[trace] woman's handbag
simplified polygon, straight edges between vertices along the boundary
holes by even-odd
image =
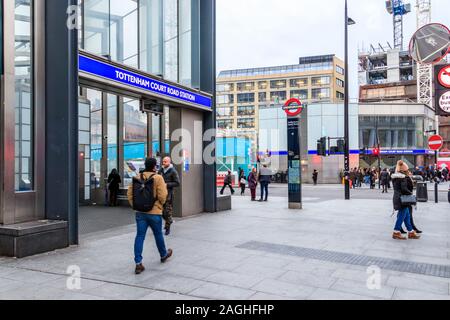
[[[241,178],[240,183],[240,184],[245,185],[247,181],[246,180],[245,178]]]
[[[415,195],[403,195],[400,197],[400,201],[402,205],[403,206],[416,206],[417,204],[417,199]]]

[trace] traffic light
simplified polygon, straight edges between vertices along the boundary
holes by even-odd
[[[340,139],[338,140],[337,141],[337,152],[340,153],[345,153],[345,141],[344,139]]]
[[[318,156],[322,156],[326,157],[327,155],[327,139],[326,137],[322,137],[321,139],[317,141],[317,152]]]
[[[380,149],[379,147],[375,147],[372,151],[372,154],[375,156],[379,156],[380,154]]]

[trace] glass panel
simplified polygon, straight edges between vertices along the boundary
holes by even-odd
[[[270,82],[270,85],[271,89],[282,89],[286,88],[287,82],[286,80],[274,80]]]
[[[163,46],[162,42],[163,26],[162,11],[163,9],[162,0],[139,0],[140,10],[140,26],[139,30],[140,34],[140,67],[141,69],[150,73],[162,75],[163,73]]]
[[[116,95],[108,94],[107,97],[107,103],[108,107],[107,114],[108,121],[107,122],[108,127],[107,128],[107,147],[108,151],[107,158],[107,170],[109,174],[113,169],[118,169],[118,150],[117,146],[118,140],[118,120],[117,116],[118,112],[118,100]]]
[[[110,33],[111,37],[110,42],[111,48],[111,58],[116,61],[123,63],[136,68],[138,67],[138,8],[137,1],[133,0],[110,0]]]
[[[33,86],[32,76],[33,62],[32,58],[33,54],[32,33],[32,2],[29,0],[15,0],[15,99],[15,144],[16,148],[15,152],[16,156],[15,161],[15,191],[28,191],[33,190],[34,176],[33,164],[34,162],[33,138],[34,122],[34,111],[32,90]]]
[[[178,82],[178,0],[164,0],[163,4],[164,38],[164,78],[173,81]]]
[[[179,60],[180,68],[180,84],[191,87],[192,83],[192,11],[192,0],[179,0],[180,10],[180,62]]]
[[[153,157],[159,157],[161,152],[161,148],[160,141],[161,137],[160,122],[161,117],[158,115],[153,114],[151,115],[152,123],[152,151]]]
[[[237,90],[240,91],[254,91],[255,87],[255,84],[252,82],[247,82],[243,83],[237,83]]]
[[[87,89],[86,96],[90,103],[91,107],[91,135],[90,139],[91,162],[91,188],[93,189],[100,188],[101,184],[101,160],[103,155],[102,152],[102,143],[103,139],[102,132],[102,93],[99,91],[91,89]]]
[[[109,0],[84,0],[84,45],[86,50],[94,54],[106,56],[110,54],[110,42],[109,27],[110,23],[109,8]]]
[[[124,136],[123,140],[124,160],[124,171],[123,175],[124,185],[127,186],[131,183],[132,179],[140,170],[144,168],[144,164],[147,153],[147,114],[140,112],[139,100],[133,100],[124,98]]]

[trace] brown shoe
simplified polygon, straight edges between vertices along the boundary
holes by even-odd
[[[396,240],[407,240],[407,238],[403,236],[402,235],[400,232],[394,232],[393,235],[393,239]]]
[[[416,232],[411,232],[408,234],[408,238],[410,239],[417,240],[421,238]]]
[[[173,254],[173,250],[172,249],[168,249],[168,252],[166,256],[162,258],[161,259],[161,263],[165,263]]]
[[[137,264],[139,265],[136,265],[135,274],[138,275],[145,271],[145,267],[141,264]]]

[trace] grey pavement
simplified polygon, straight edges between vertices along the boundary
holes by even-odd
[[[416,222],[425,232],[421,240],[398,242],[391,239],[394,220],[390,198],[341,200],[339,186],[318,186],[311,189],[301,211],[288,210],[286,197],[271,197],[267,203],[250,202],[248,197],[233,197],[233,211],[175,220],[172,235],[167,238],[167,245],[174,249],[174,257],[167,263],[161,265],[151,233],[147,237],[144,255],[145,272],[138,276],[134,275],[133,250],[135,226],[103,223],[108,228],[97,232],[95,227],[81,237],[81,245],[22,259],[0,258],[0,299],[67,299],[82,300],[111,299],[176,300],[206,299],[273,300],[283,299],[334,300],[396,299],[450,300],[450,274],[439,273],[439,268],[450,267],[450,206],[448,202],[420,204],[415,216]],[[358,263],[342,263],[338,258],[344,254],[351,254],[372,259],[381,264],[380,274]],[[381,267],[390,259],[410,263],[410,272],[403,272]],[[75,281],[67,272],[69,267],[79,267],[81,288],[67,289]],[[252,247],[252,242],[286,248],[278,252]],[[132,211],[123,208],[114,213],[133,221]],[[422,263],[429,265],[432,275],[423,275],[417,267]],[[337,258],[326,262],[327,252],[335,253]],[[307,255],[308,249],[315,249],[315,259]],[[333,199],[334,192],[340,196]]]

